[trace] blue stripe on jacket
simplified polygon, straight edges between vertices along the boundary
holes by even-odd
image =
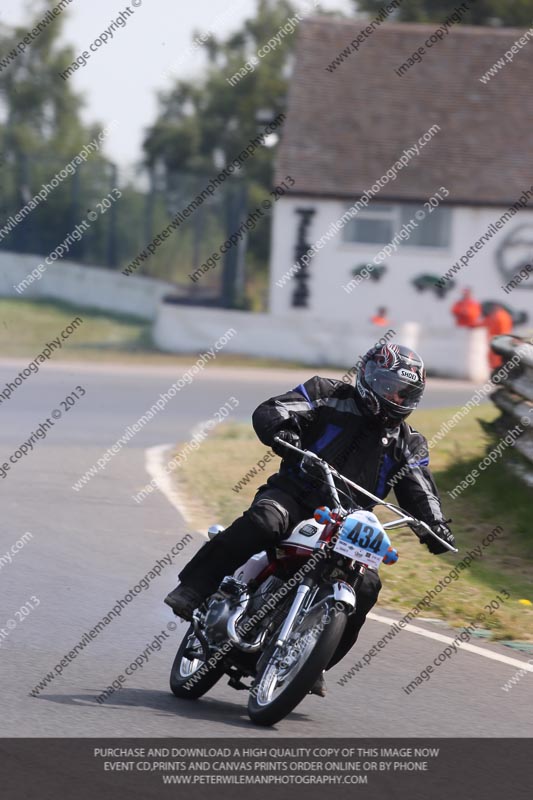
[[[313,402],[310,397],[304,385],[302,384],[301,384],[296,387],[295,387],[293,391],[299,393],[304,396],[304,397],[310,405],[312,408],[313,406]]]

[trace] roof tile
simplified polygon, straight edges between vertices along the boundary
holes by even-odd
[[[380,191],[380,200],[425,200],[443,185],[450,189],[450,202],[481,205],[511,205],[533,181],[533,42],[526,44],[510,63],[485,85],[479,79],[525,31],[455,25],[447,36],[426,52],[422,62],[414,65],[401,77],[394,72],[439,26],[433,25],[385,23],[332,73],[325,69],[367,23],[317,17],[304,21],[299,29],[294,73],[289,92],[287,116],[277,161],[276,183],[289,173],[295,180],[297,194],[353,198],[362,195],[387,169],[435,123],[442,129],[399,176]]]

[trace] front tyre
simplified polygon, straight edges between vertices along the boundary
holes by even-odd
[[[250,718],[256,725],[271,726],[287,716],[307,695],[331,659],[339,643],[346,626],[347,614],[327,600],[310,615],[305,617],[294,629],[290,639],[282,649],[275,648],[256,678],[248,703],[248,713]]]
[[[218,681],[224,673],[224,668],[220,660],[215,666],[210,666],[205,662],[201,646],[195,634],[193,626],[191,625],[179,647],[171,669],[170,682],[170,688],[174,695],[181,699],[198,699],[211,689]]]

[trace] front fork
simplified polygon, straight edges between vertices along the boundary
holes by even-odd
[[[353,589],[356,595],[360,588],[367,570],[366,566],[362,564],[359,564],[357,574],[355,580],[353,584]]]
[[[305,604],[310,598],[310,593],[318,588],[312,579],[299,585],[292,604],[276,641],[276,647],[282,647],[287,641],[291,634],[295,623],[301,611]],[[366,567],[363,565],[359,565],[357,576],[354,582],[353,588],[345,582],[338,581],[334,584],[332,597],[336,601],[341,602],[352,609],[351,613],[355,612],[356,602],[356,596],[366,572]]]
[[[289,637],[302,608],[313,587],[305,582],[298,587],[297,592],[287,616],[278,637],[276,641],[276,647],[281,647],[285,644]]]

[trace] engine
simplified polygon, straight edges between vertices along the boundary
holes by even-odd
[[[264,606],[269,596],[275,593],[278,588],[283,585],[283,581],[274,576],[270,576],[259,586],[252,596],[247,611],[247,617],[251,618]]]
[[[232,577],[226,577],[222,582],[217,592],[210,600],[204,623],[205,629],[208,639],[214,643],[222,642],[227,639],[227,624],[229,619],[241,605],[245,608],[248,600],[248,594],[246,585],[238,581]]]
[[[261,631],[274,624],[274,629],[285,616],[286,612],[287,598],[277,603],[276,607],[268,606],[267,603],[271,598],[276,597],[276,593],[284,582],[276,576],[270,576],[259,586],[250,599],[243,622],[243,625],[239,631],[245,638],[256,636],[258,631]],[[257,613],[259,618],[255,623],[252,628],[248,628],[248,632],[246,635],[242,629],[249,621],[253,621]],[[268,609],[268,613],[264,614],[265,609]]]

